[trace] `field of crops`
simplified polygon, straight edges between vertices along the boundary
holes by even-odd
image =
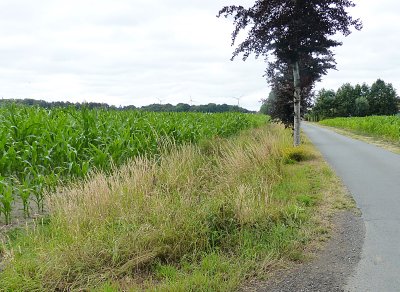
[[[392,141],[396,143],[400,143],[400,116],[369,116],[367,117],[339,118],[329,119],[319,122],[323,125],[350,130],[359,133],[383,138],[387,140]]]
[[[217,114],[183,113],[148,113],[136,111],[96,110],[68,108],[48,109],[12,105],[0,108],[0,150],[2,154],[0,160],[0,212],[4,215],[6,223],[10,223],[14,202],[17,200],[21,202],[25,216],[29,216],[32,209],[31,202],[35,203],[37,211],[43,211],[44,191],[55,187],[61,183],[83,177],[94,169],[109,170],[114,166],[119,166],[130,158],[140,155],[156,155],[160,150],[160,145],[166,140],[172,141],[176,144],[187,143],[194,143],[217,136],[226,137],[245,129],[263,124],[268,119],[264,116],[233,113]]]

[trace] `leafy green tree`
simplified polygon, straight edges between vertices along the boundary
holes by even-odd
[[[370,108],[369,103],[366,97],[365,96],[361,96],[355,99],[355,115],[358,116],[363,117],[368,115],[369,109]]]
[[[379,79],[373,83],[370,89],[369,93],[367,97],[369,104],[370,108],[369,115],[395,115],[398,111],[398,97],[396,92],[391,83],[385,83],[383,80]]]
[[[331,48],[341,45],[342,43],[331,38],[338,32],[346,35],[350,35],[350,28],[354,26],[357,30],[362,28],[360,21],[349,16],[346,9],[355,6],[353,2],[348,0],[256,0],[254,5],[247,9],[242,6],[225,6],[219,12],[218,17],[222,15],[226,17],[233,15],[235,28],[232,34],[232,45],[234,44],[240,32],[250,26],[247,38],[237,46],[233,54],[232,59],[242,53],[244,61],[253,52],[257,57],[261,56],[268,57],[271,53],[279,63],[284,63],[292,72],[292,81],[294,90],[292,94],[294,112],[294,145],[300,145],[300,121],[301,95],[302,91],[301,84],[301,60],[312,58],[316,66],[314,69],[318,78],[311,80],[312,85],[321,75],[325,75],[328,68],[335,68],[335,63]]]
[[[186,112],[190,111],[190,107],[191,108],[189,104],[183,103],[178,103],[176,106],[176,111],[179,112]]]
[[[262,105],[260,109],[260,113],[268,115],[272,115],[274,111],[274,107],[276,102],[276,95],[274,91],[273,90],[269,92],[268,98],[262,100]]]
[[[263,102],[260,108],[259,113],[261,114],[268,115],[268,109],[269,111],[268,107],[268,104],[265,102]]]
[[[356,89],[349,83],[345,83],[337,90],[336,94],[337,116],[345,117],[354,116],[356,115],[356,99],[360,97],[360,96]]]
[[[365,83],[364,83],[361,85],[357,84],[355,87],[355,89],[359,94],[359,95],[367,98],[370,93],[370,86],[369,86]]]
[[[355,113],[353,113],[357,116],[367,116],[369,113],[369,108],[370,108],[368,99],[367,98],[369,94],[370,90],[370,87],[365,83],[364,82],[361,86],[360,84],[355,85],[354,89],[356,97],[355,102]]]
[[[392,115],[397,113],[399,109],[399,98],[391,83],[385,83],[383,80],[379,79],[370,87],[364,83],[362,85],[358,84],[353,87],[350,83],[343,84],[336,93],[330,90],[321,90],[318,94],[312,112],[313,117],[317,117],[317,119],[321,119],[333,117],[361,116],[374,115]]]
[[[335,97],[336,93],[332,90],[321,89],[317,94],[315,104],[313,108],[313,112],[317,117],[318,119],[322,119],[326,118],[335,117],[337,113],[337,106]]]

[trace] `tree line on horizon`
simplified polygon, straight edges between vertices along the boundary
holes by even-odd
[[[236,105],[220,104],[210,103],[202,105],[191,105],[184,103],[179,103],[176,105],[168,104],[152,104],[139,107],[132,105],[118,107],[113,105],[109,105],[106,103],[90,102],[74,103],[67,101],[46,101],[27,98],[28,99],[0,99],[0,107],[9,104],[16,104],[30,106],[37,106],[48,109],[53,108],[64,108],[73,107],[78,109],[82,108],[97,109],[129,110],[134,110],[150,112],[190,112],[213,113],[235,112],[246,113],[254,113],[254,112]]]
[[[306,119],[314,121],[318,121],[326,118],[343,117],[381,115],[394,115],[398,113],[400,109],[400,100],[395,89],[391,83],[387,83],[381,79],[377,79],[371,86],[365,83],[353,85],[349,83],[344,84],[336,90],[328,89],[321,89],[314,97],[312,92],[307,94],[307,98],[303,98],[303,105]],[[267,99],[263,100],[263,103],[260,109],[261,113],[269,115],[276,120],[281,120],[286,116],[290,116],[290,98],[286,99],[279,98],[273,88]],[[280,116],[286,111],[286,115]]]

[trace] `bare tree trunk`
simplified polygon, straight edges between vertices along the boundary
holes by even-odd
[[[298,61],[293,64],[294,87],[294,146],[299,146],[300,144],[300,134],[301,114],[300,112],[301,108],[301,102],[300,104],[301,98],[300,77],[299,67],[299,63]]]

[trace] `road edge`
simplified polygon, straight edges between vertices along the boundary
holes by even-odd
[[[332,220],[334,223],[334,227],[331,233],[332,237],[324,247],[324,248],[314,254],[312,260],[304,263],[298,264],[289,269],[276,272],[270,281],[252,283],[251,287],[246,287],[243,291],[271,292],[276,291],[288,292],[295,291],[318,291],[322,292],[335,291],[345,291],[345,287],[349,278],[355,271],[357,265],[361,258],[361,254],[365,233],[365,227],[361,215],[355,210],[342,210],[335,214]]]

